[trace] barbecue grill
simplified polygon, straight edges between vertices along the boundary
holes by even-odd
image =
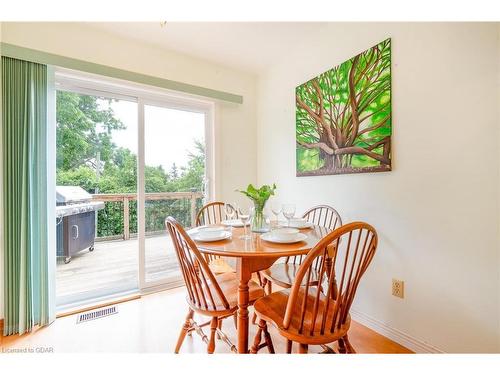
[[[69,263],[73,255],[85,249],[94,250],[95,228],[95,217],[96,211],[104,208],[104,202],[98,201],[91,201],[92,196],[82,188],[78,186],[56,186],[56,209],[57,231],[57,256],[64,257],[65,263]]]

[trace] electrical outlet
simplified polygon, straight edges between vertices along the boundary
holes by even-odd
[[[392,295],[400,298],[404,298],[404,281],[396,279],[392,279]]]

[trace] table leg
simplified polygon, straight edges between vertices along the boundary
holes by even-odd
[[[238,306],[238,353],[248,353],[248,342],[249,320],[248,303],[249,305],[249,289],[248,284],[251,277],[251,273],[246,270],[245,267],[241,267],[239,274]]]
[[[268,256],[269,257],[241,258],[237,258],[237,276],[239,281],[238,296],[238,325],[237,329],[238,333],[238,353],[248,353],[249,314],[248,310],[249,300],[249,287],[248,285],[253,273],[259,271],[269,268],[276,260],[276,257]]]

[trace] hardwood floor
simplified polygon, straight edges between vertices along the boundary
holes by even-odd
[[[33,333],[21,336],[0,337],[0,349],[29,348],[52,348],[55,353],[127,352],[172,353],[187,310],[184,287],[167,291],[153,294],[117,305],[118,314],[78,324],[76,315],[59,318],[50,326],[40,329]],[[351,343],[359,353],[412,353],[409,350],[360,324],[353,322],[349,336]],[[191,337],[187,337],[181,349],[181,353],[206,353],[206,346],[196,333]],[[271,333],[277,353],[285,353],[286,343],[271,327]],[[224,321],[223,329],[228,335],[233,343],[237,342],[235,329],[231,318]],[[215,353],[229,353],[229,347],[219,340],[215,348]],[[252,340],[256,327],[252,325],[250,329],[250,340]],[[320,347],[310,347],[310,352],[322,351]],[[267,353],[266,348],[259,353]],[[294,345],[294,352],[299,348]]]

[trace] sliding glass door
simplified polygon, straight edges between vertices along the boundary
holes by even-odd
[[[139,215],[143,220],[140,226],[139,237],[141,253],[141,288],[178,284],[182,280],[174,249],[165,227],[165,217],[172,216],[186,227],[193,226],[197,211],[202,206],[206,188],[207,175],[206,164],[206,135],[207,129],[206,112],[195,108],[174,106],[168,102],[164,103],[141,101],[139,104],[141,113],[139,121],[142,125],[140,138],[143,139],[143,155],[139,158],[140,190],[139,199],[142,204]]]
[[[137,190],[137,135],[138,129],[137,116],[137,102],[102,95],[59,90],[57,94],[56,117],[57,121],[56,136],[57,169],[56,174],[56,224],[57,238],[55,251],[57,255],[56,278],[56,300],[59,308],[67,308],[89,300],[102,299],[112,295],[127,293],[138,289],[138,254],[136,208]]]
[[[196,213],[211,193],[210,185],[212,173],[212,104],[196,100],[174,97],[170,94],[132,85],[120,84],[95,78],[90,79],[66,72],[57,74],[57,170],[58,202],[56,222],[58,228],[56,287],[58,309],[64,309],[134,292],[168,288],[180,284],[181,276],[174,250],[164,224],[166,217],[172,216],[186,227],[194,225]]]

